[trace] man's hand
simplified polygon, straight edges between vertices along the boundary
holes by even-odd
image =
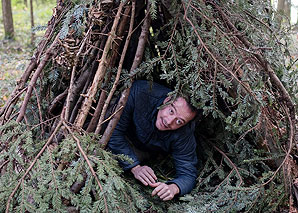
[[[180,191],[177,185],[175,184],[169,184],[169,185],[165,183],[157,182],[157,183],[152,186],[157,188],[153,189],[152,196],[158,195],[157,196],[164,201],[170,200],[173,199],[174,196],[180,192]]]
[[[139,180],[145,185],[147,186],[148,185],[154,187],[153,185],[156,184],[157,177],[156,176],[151,168],[147,166],[142,166],[138,165],[131,169],[131,171],[134,175],[135,178]]]

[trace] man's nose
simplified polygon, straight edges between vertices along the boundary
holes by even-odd
[[[171,114],[168,118],[167,123],[168,121],[168,125],[170,125],[174,122],[175,118],[175,116],[171,116]]]

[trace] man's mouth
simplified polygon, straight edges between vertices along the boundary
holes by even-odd
[[[165,123],[163,118],[161,118],[161,121],[162,125],[164,128],[168,128],[168,125]]]

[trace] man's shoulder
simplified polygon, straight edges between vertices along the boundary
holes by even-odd
[[[164,86],[157,83],[144,80],[138,80],[134,82],[132,86],[132,92],[134,96],[146,96],[150,98],[157,99],[163,98],[164,99],[171,90],[168,88]]]

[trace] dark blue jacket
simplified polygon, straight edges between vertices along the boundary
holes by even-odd
[[[121,161],[120,164],[124,170],[130,169],[140,163],[132,149],[130,147],[126,138],[127,137],[138,149],[149,152],[163,152],[170,153],[172,156],[175,164],[176,172],[176,178],[167,183],[174,183],[180,188],[180,196],[190,192],[195,185],[195,181],[197,177],[197,171],[196,166],[197,162],[196,149],[196,143],[194,135],[194,122],[191,122],[176,130],[168,131],[160,131],[156,128],[155,123],[157,117],[158,107],[162,105],[163,102],[170,90],[167,88],[158,84],[140,80],[134,82],[130,92],[126,106],[108,144],[109,149],[115,154],[123,154],[129,156],[134,162],[131,164]]]

